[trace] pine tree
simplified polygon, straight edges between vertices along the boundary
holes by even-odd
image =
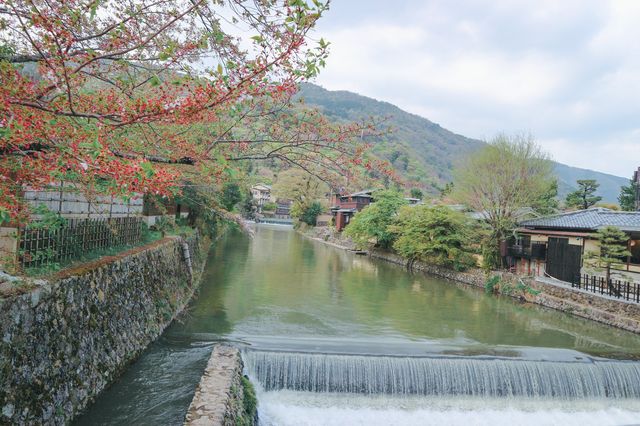
[[[623,211],[635,211],[638,207],[636,203],[639,188],[637,183],[631,180],[628,186],[622,186],[618,199],[620,206]]]
[[[594,195],[599,186],[596,180],[588,179],[586,180],[577,180],[578,188],[577,190],[568,194],[566,198],[566,205],[569,207],[576,207],[585,210],[602,200],[602,197]]]
[[[624,258],[630,255],[626,245],[629,238],[625,233],[615,226],[608,226],[597,231],[597,239],[600,245],[599,251],[588,252],[585,259],[589,265],[598,270],[604,270],[607,284],[612,291],[617,294],[619,292],[610,284],[611,272],[612,266],[622,265]]]

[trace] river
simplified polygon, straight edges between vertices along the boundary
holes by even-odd
[[[234,232],[221,239],[211,251],[199,294],[186,312],[74,423],[78,425],[180,425],[215,342],[227,340],[242,347],[248,372],[257,387],[261,422],[265,425],[421,425],[432,424],[497,425],[501,424],[616,425],[640,422],[640,361],[640,336],[537,306],[485,294],[482,290],[420,274],[409,273],[400,267],[353,254],[305,238],[285,227],[260,225],[253,240]]]

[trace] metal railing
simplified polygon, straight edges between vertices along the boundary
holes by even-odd
[[[28,226],[19,230],[19,247],[18,258],[22,268],[42,267],[58,263],[65,263],[79,258],[91,251],[136,244],[142,240],[142,217],[120,217],[118,218],[77,219],[68,219],[61,225],[51,228],[32,227]]]
[[[596,294],[605,295],[632,302],[640,303],[640,284],[638,283],[620,280],[609,279],[608,283],[605,277],[582,274],[578,274],[571,284],[572,287],[582,289]]]

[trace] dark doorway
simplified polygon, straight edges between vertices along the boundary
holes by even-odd
[[[582,247],[575,245],[570,245],[567,238],[550,237],[548,241],[547,259],[546,266],[546,272],[554,278],[568,282],[572,282],[580,275]]]

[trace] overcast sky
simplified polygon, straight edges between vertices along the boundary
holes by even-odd
[[[317,33],[332,42],[331,55],[317,83],[331,90],[347,90],[395,104],[465,136],[487,140],[499,132],[531,132],[556,161],[627,177],[640,165],[640,0],[333,0],[331,9],[319,24]]]

